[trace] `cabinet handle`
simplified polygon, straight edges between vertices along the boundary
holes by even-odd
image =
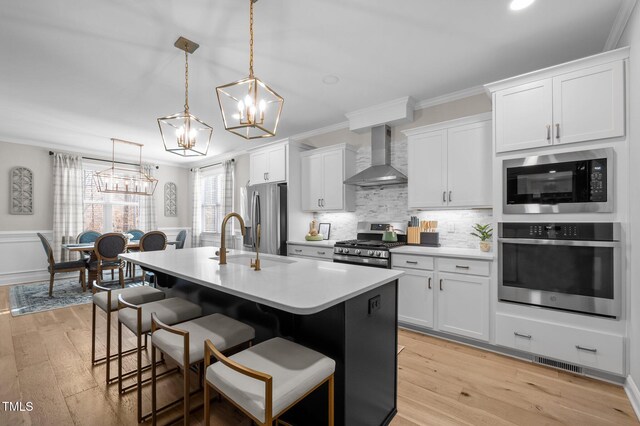
[[[409,264],[418,264],[418,262],[416,261],[412,261],[406,260],[406,263]]]
[[[465,265],[456,265],[455,267],[458,269],[463,269],[467,270],[471,268],[470,267]]]
[[[300,249],[295,249],[293,250],[297,253],[301,253],[303,251]]]
[[[440,291],[444,290],[443,289],[443,279],[440,279],[439,282]]]
[[[444,204],[446,201],[446,191],[444,191],[443,194],[443,198],[442,200]]]
[[[597,353],[597,349],[595,348],[589,348],[578,345],[575,345],[576,349],[593,353]]]
[[[556,139],[560,139],[560,124],[558,123],[555,124],[556,130]]]
[[[449,191],[448,201],[451,202],[452,200],[452,191]]]
[[[320,199],[318,199],[317,202],[317,206],[320,207]]]
[[[266,173],[267,172],[263,173],[263,180],[265,180],[266,182],[267,178],[266,175],[268,174]]]
[[[547,125],[546,128],[547,132],[546,135],[546,139],[550,144],[551,138],[551,125]]]
[[[327,253],[324,251],[317,251],[317,254],[321,255],[325,255]]]
[[[269,174],[271,173],[267,172],[266,176],[267,174],[267,180],[270,180]]]
[[[514,332],[514,334],[515,336],[524,338],[530,340],[532,339],[532,336],[530,335],[518,333],[519,332]]]
[[[325,201],[323,197],[321,200],[321,206],[324,207],[325,205]]]
[[[430,276],[428,279],[428,289],[431,289],[432,287],[432,279]]]

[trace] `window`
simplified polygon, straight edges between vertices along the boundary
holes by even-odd
[[[138,196],[134,195],[116,194],[105,194],[98,191],[93,179],[93,175],[97,171],[103,170],[99,166],[87,167],[85,164],[84,175],[83,214],[84,230],[93,230],[104,233],[109,232],[125,232],[131,229],[135,229],[139,228],[140,209]]]
[[[224,215],[224,174],[220,171],[202,176],[201,183],[202,217],[202,230],[205,232],[220,233],[221,225]]]

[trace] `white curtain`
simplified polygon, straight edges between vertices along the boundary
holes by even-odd
[[[146,232],[157,230],[156,223],[155,194],[149,196],[139,195],[139,206],[140,210],[139,221],[139,228]],[[142,166],[142,171],[151,177],[154,177],[156,168],[155,165],[143,164]]]
[[[201,202],[201,172],[200,168],[194,168],[192,171],[192,191],[193,195],[192,214],[192,247],[200,247],[200,235],[202,231]]]
[[[76,236],[83,231],[83,176],[82,157],[59,153],[54,153],[53,158],[53,241],[52,246],[56,261],[64,261],[79,258],[77,253],[71,254],[66,250],[62,250],[61,244],[75,242]]]
[[[223,201],[224,213],[225,215],[233,211],[235,170],[235,162],[232,160],[227,160],[222,162],[224,176],[223,197]],[[225,231],[226,235],[224,236],[228,246],[231,246],[232,242],[234,241],[232,237],[234,233],[235,225],[235,220],[231,220],[231,226],[227,226]]]

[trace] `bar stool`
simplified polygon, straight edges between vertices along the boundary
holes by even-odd
[[[228,358],[219,351],[209,339],[205,343],[204,359],[206,368],[204,396],[205,406],[204,413],[206,426],[210,426],[210,387],[214,389],[246,414],[256,423],[263,426],[269,426],[290,408],[328,381],[328,414],[330,426],[334,425],[334,383],[335,361],[315,351],[288,340],[276,337],[251,347]],[[209,365],[212,354],[219,362]]]
[[[172,325],[202,316],[202,310],[199,305],[180,298],[169,298],[140,305],[134,305],[124,300],[123,295],[118,295],[118,389],[121,394],[136,388],[137,392],[137,403],[138,423],[142,422],[142,385],[148,383],[150,379],[142,380],[142,335],[151,332],[151,313],[155,313],[160,321],[166,324]],[[135,334],[137,339],[136,345],[137,361],[136,369],[123,374],[122,367],[122,329],[123,325]],[[123,388],[123,377],[135,374],[136,382]],[[177,369],[164,371],[161,376],[177,371]],[[145,370],[152,366],[145,366]]]
[[[216,313],[178,324],[177,327],[172,327],[159,320],[156,314],[152,313],[151,339],[152,345],[152,358],[151,362],[152,370],[152,412],[142,417],[143,422],[151,415],[154,426],[157,421],[157,414],[183,401],[183,415],[167,423],[172,425],[182,418],[185,425],[189,425],[190,399],[190,369],[193,365],[198,367],[199,387],[194,393],[202,390],[202,381],[204,373],[204,341],[210,339],[221,352],[231,353],[240,349],[244,346],[250,346],[251,342],[255,337],[255,330],[250,326],[222,314]],[[183,397],[157,409],[156,378],[156,349],[176,362],[183,372]]]
[[[111,316],[112,312],[118,311],[118,296],[122,295],[127,302],[134,305],[138,305],[164,299],[166,294],[163,291],[147,286],[132,287],[123,289],[118,289],[114,290],[93,284],[92,329],[92,344],[91,348],[92,366],[106,361],[106,383],[109,384],[117,380],[118,377],[110,378],[110,360],[118,356],[117,354],[111,355]],[[96,359],[96,352],[95,348],[96,338],[96,307],[102,309],[106,314],[107,339],[106,344],[106,356]],[[134,348],[123,353],[125,355],[133,353],[137,349]]]

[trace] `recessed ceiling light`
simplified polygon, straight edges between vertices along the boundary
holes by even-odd
[[[322,82],[325,84],[329,85],[333,85],[337,84],[340,80],[339,77],[338,77],[334,75],[327,75],[322,78]]]
[[[535,0],[512,0],[510,4],[510,9],[515,11],[524,9],[530,6]]]

